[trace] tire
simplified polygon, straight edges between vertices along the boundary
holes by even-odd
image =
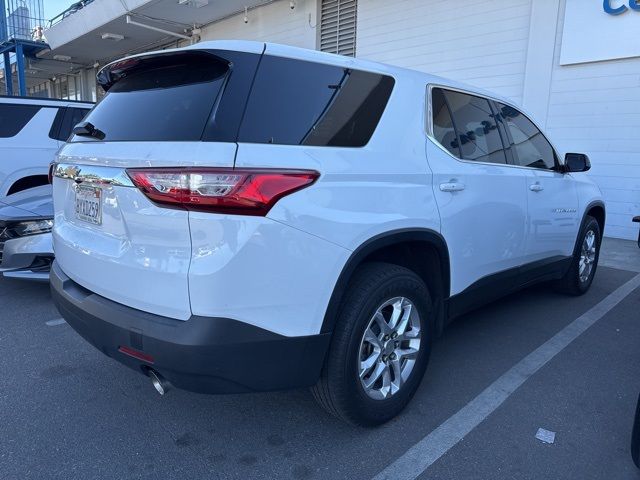
[[[432,302],[428,289],[422,280],[410,270],[396,265],[383,263],[366,263],[356,271],[340,307],[328,354],[319,382],[311,389],[316,401],[328,412],[349,423],[360,426],[375,426],[383,424],[398,415],[410,401],[420,384],[428,363],[433,335]],[[396,330],[381,329],[380,315],[375,322],[373,316],[385,305],[380,311],[383,319],[389,317],[388,326],[393,323],[392,311],[400,311]],[[363,358],[375,364],[361,380],[360,373]],[[388,367],[388,374],[376,377],[379,368],[383,370]],[[362,382],[373,382],[373,378],[379,378],[368,390]],[[406,317],[405,329],[401,326]],[[401,339],[398,343],[393,338]]]
[[[599,259],[601,240],[601,234],[600,227],[596,219],[588,215],[584,221],[578,237],[575,248],[571,265],[564,277],[555,283],[556,290],[566,294],[577,296],[584,294],[588,291],[593,281],[596,272]],[[596,251],[591,255],[589,255],[589,263],[591,266],[589,273],[585,278],[581,272],[581,260],[584,253],[583,249],[589,235],[593,235],[593,245]]]
[[[631,450],[632,458],[636,467],[640,469],[640,396],[637,401],[632,433],[631,446]]]

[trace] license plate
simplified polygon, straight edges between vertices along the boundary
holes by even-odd
[[[97,187],[79,185],[76,189],[75,196],[75,210],[76,218],[83,221],[96,225],[101,225],[102,221],[102,204],[101,200],[102,190]]]

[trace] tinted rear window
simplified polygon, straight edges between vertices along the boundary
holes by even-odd
[[[327,65],[269,56],[264,56],[260,64],[238,137],[238,142],[298,145],[361,147],[365,145],[372,135],[386,106],[395,81],[389,76]]]
[[[78,123],[86,116],[90,109],[86,108],[80,108],[71,107],[60,109],[53,124],[48,137],[62,141],[66,141],[70,137],[73,127]]]
[[[18,134],[24,127],[35,115],[42,107],[33,105],[4,104],[0,104],[0,138],[5,138],[12,137]]]
[[[212,55],[201,53],[187,53],[176,55],[151,57],[130,68],[113,84],[104,98],[85,119],[105,134],[104,141],[191,141],[200,140],[212,113],[229,71],[229,66],[227,62]],[[89,138],[75,135],[71,141],[85,141]]]
[[[450,112],[442,89],[436,88],[432,90],[432,108],[433,134],[438,143],[448,150],[454,157],[462,158],[460,150],[458,137],[455,130]]]
[[[71,134],[73,128],[76,124],[80,123],[90,110],[88,109],[72,108],[68,108],[63,121],[61,125],[59,136],[62,141],[66,141]]]
[[[457,156],[456,150],[459,149],[463,159],[482,162],[506,164],[507,162],[502,141],[495,118],[496,117],[488,100],[484,98],[455,91],[443,90],[447,105],[451,114],[453,125],[456,131],[456,140],[452,142],[445,140],[445,147]]]

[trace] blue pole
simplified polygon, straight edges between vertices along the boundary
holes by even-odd
[[[22,44],[18,41],[16,41],[16,65],[18,81],[19,95],[22,96],[26,96],[26,87],[25,68],[24,61],[23,48]]]
[[[7,16],[7,11],[6,7],[5,0],[0,0],[0,43],[8,40]]]
[[[6,88],[6,95],[13,96],[13,90],[12,77],[10,61],[10,56],[9,52],[4,52],[4,68]]]

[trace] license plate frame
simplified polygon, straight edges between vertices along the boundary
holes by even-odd
[[[78,185],[75,190],[75,217],[79,220],[94,225],[98,226],[102,224],[102,189],[96,186],[84,185]]]

